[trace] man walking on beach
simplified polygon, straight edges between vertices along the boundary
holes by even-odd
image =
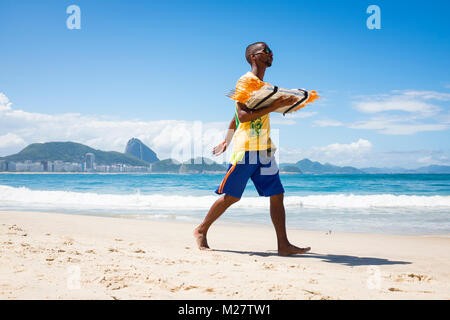
[[[278,254],[284,256],[307,253],[311,248],[300,248],[293,245],[288,241],[285,223],[285,210],[283,202],[284,189],[280,180],[278,168],[273,155],[275,148],[270,138],[270,124],[269,113],[274,111],[281,107],[293,104],[298,99],[294,96],[276,99],[271,105],[255,110],[248,109],[242,101],[246,101],[251,93],[259,89],[265,84],[263,80],[266,68],[272,65],[273,53],[265,42],[259,42],[249,45],[246,49],[246,58],[251,66],[251,70],[245,74],[238,80],[234,94],[231,98],[237,101],[235,115],[229,127],[233,132],[237,129],[234,135],[235,140],[229,168],[222,182],[215,192],[224,195],[213,204],[204,220],[194,231],[194,236],[200,250],[210,250],[207,241],[207,233],[212,223],[216,220],[233,204],[240,200],[249,178],[251,178],[260,196],[270,197],[270,214],[276,232],[278,248]],[[214,151],[216,155],[224,152],[234,134],[228,133],[226,138]]]

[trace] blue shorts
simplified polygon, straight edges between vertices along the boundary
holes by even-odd
[[[247,151],[242,160],[234,164],[230,164],[226,174],[220,185],[214,192],[218,194],[226,194],[237,198],[241,198],[249,178],[251,178],[259,195],[267,197],[274,195],[280,194],[285,192],[279,176],[279,170],[274,157],[270,158],[266,156],[266,152]]]

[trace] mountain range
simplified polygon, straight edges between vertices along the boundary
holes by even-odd
[[[95,162],[100,165],[111,165],[119,163],[135,166],[148,166],[148,162],[139,159],[131,155],[113,151],[108,152],[95,149],[79,143],[71,142],[49,142],[45,143],[34,143],[27,146],[23,150],[16,154],[0,158],[2,160],[20,162],[31,160],[32,162],[49,161],[54,161],[59,160],[65,162],[72,162],[81,163],[85,161],[86,153],[91,153],[95,155]]]
[[[128,142],[125,149],[125,154],[128,154],[133,156],[141,160],[143,160],[147,162],[152,163],[159,161],[159,160],[155,152],[145,145],[143,142],[136,138],[131,138]]]
[[[307,174],[365,174],[365,172],[356,168],[348,166],[342,167],[336,166],[328,163],[322,164],[319,162],[314,162],[308,159],[303,159],[294,164],[304,173]]]
[[[280,163],[280,169],[281,173],[286,168],[298,167],[303,174],[450,174],[450,166],[433,165],[425,166],[415,169],[405,169],[400,167],[384,168],[369,167],[367,168],[357,168],[349,166],[345,166],[341,167],[327,163],[323,164],[319,162],[315,162],[308,159],[304,159],[294,163]]]
[[[160,173],[193,173],[226,172],[228,163],[220,164],[208,158],[196,158],[182,163],[172,159],[159,160],[155,152],[148,147],[138,139],[132,138],[128,142],[124,153],[113,151],[103,151],[95,149],[79,143],[71,142],[58,142],[36,143],[30,144],[18,153],[4,157],[0,157],[0,160],[9,161],[22,162],[29,160],[35,162],[60,160],[64,162],[74,162],[81,163],[85,161],[86,152],[95,154],[95,162],[100,165],[113,165],[118,163],[125,164],[132,166],[151,166],[151,172]],[[350,166],[338,166],[327,163],[324,164],[307,159],[303,159],[295,163],[282,163],[279,165],[281,173],[297,174],[450,174],[450,166],[434,165],[425,166],[415,169],[405,169],[400,167],[384,168],[369,167],[365,168],[357,168]]]
[[[393,174],[450,174],[450,166],[436,165],[428,165],[430,166],[425,166],[414,169],[405,169],[400,167],[384,168],[376,168],[372,167],[366,168],[361,168],[364,172],[372,174],[378,174],[382,173]]]

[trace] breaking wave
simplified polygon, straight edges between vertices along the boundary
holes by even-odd
[[[119,210],[141,212],[159,210],[207,210],[218,197],[214,195],[208,196],[173,195],[163,194],[142,194],[138,193],[128,194],[105,194],[85,192],[34,190],[24,187],[13,187],[0,185],[0,208],[53,209],[100,210]],[[321,195],[293,196],[286,196],[284,201],[286,208],[337,208],[346,209],[359,208],[363,209],[378,208],[450,208],[450,196],[441,196],[437,195],[431,196],[382,194],[366,195],[344,194],[325,194]],[[250,209],[268,208],[269,202],[267,198],[259,197],[244,197],[232,207]]]

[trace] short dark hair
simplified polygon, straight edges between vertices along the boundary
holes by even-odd
[[[265,42],[256,42],[247,46],[245,53],[246,57],[246,59],[250,65],[251,63],[251,58],[250,58],[252,54],[256,51],[258,45],[261,44],[265,44]]]

